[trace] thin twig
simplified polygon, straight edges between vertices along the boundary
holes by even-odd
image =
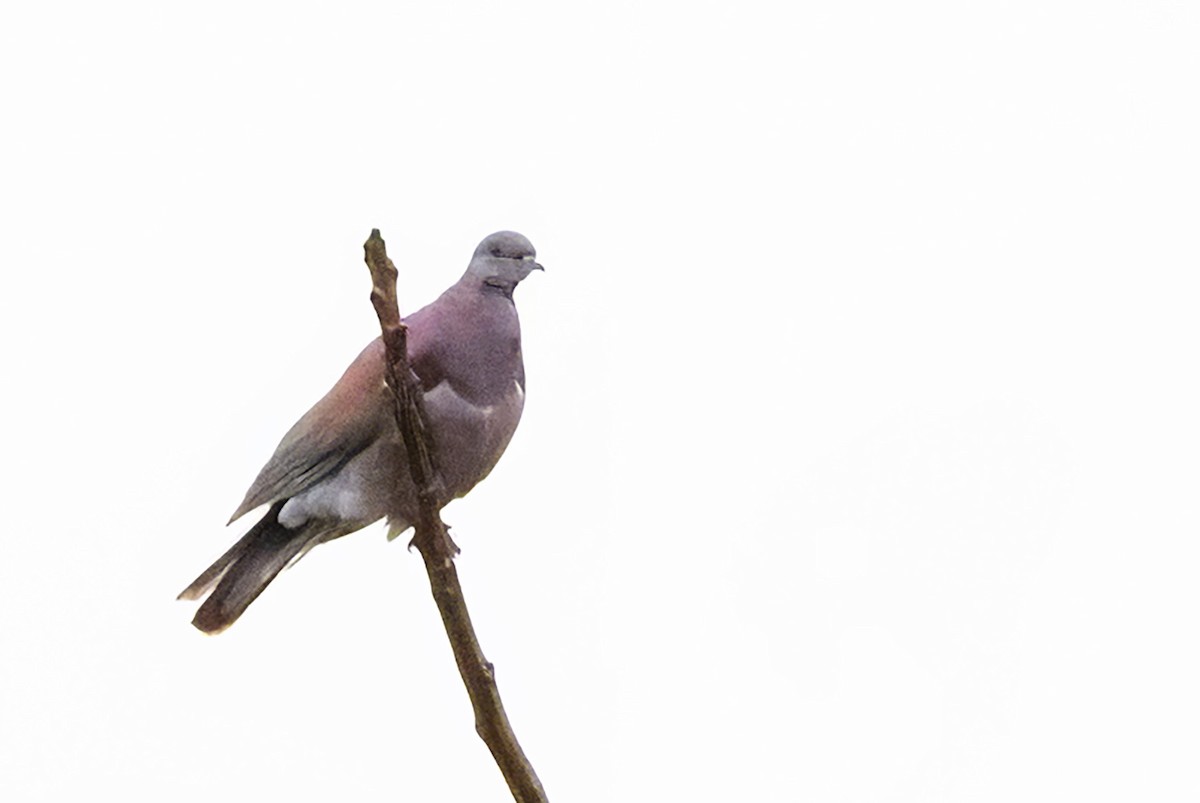
[[[495,681],[493,665],[486,660],[474,632],[453,561],[456,549],[440,516],[437,494],[437,474],[428,444],[421,397],[407,360],[407,330],[400,318],[396,295],[397,269],[387,256],[385,244],[376,228],[364,245],[365,259],[372,276],[371,300],[379,319],[386,351],[386,380],[393,397],[396,421],[406,447],[412,478],[417,489],[419,511],[411,544],[417,548],[424,560],[432,592],[448,636],[461,677],[467,689],[475,714],[476,730],[493,755],[517,803],[545,803],[547,799],[537,775],[522,750],[508,720]]]

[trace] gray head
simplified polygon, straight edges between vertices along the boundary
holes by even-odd
[[[512,231],[501,231],[488,236],[477,246],[467,271],[468,275],[478,278],[486,285],[500,289],[510,295],[514,287],[534,270],[544,270],[536,261],[536,252],[529,240],[522,235]]]

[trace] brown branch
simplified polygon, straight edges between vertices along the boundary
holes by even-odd
[[[423,402],[407,360],[407,329],[400,319],[396,295],[397,269],[387,256],[385,244],[376,228],[364,245],[365,259],[372,276],[372,302],[380,323],[386,351],[386,380],[393,397],[396,421],[406,446],[412,478],[417,489],[419,513],[414,526],[415,533],[410,545],[416,547],[424,560],[432,592],[448,636],[461,677],[467,689],[475,714],[476,730],[493,755],[517,803],[545,803],[547,799],[537,775],[522,750],[508,720],[495,681],[493,665],[486,660],[474,632],[453,561],[457,548],[451,541],[438,506],[438,477],[428,444]]]

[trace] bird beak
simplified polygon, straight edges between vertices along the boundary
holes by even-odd
[[[523,261],[532,262],[532,269],[541,270],[544,272],[544,267],[540,264],[534,261],[534,256],[525,256],[521,258]]]

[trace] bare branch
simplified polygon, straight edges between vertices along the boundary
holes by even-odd
[[[453,561],[457,549],[440,517],[437,494],[438,476],[429,446],[422,398],[407,361],[407,330],[400,318],[396,295],[397,270],[387,254],[385,244],[378,229],[374,229],[364,245],[365,259],[372,276],[371,300],[380,323],[386,351],[386,380],[393,397],[396,422],[405,443],[412,477],[418,491],[419,512],[411,545],[416,547],[424,560],[432,592],[448,636],[461,677],[466,686],[475,714],[476,730],[493,755],[517,803],[545,803],[547,799],[539,779],[522,750],[509,723],[495,681],[493,665],[486,660],[474,632]]]

